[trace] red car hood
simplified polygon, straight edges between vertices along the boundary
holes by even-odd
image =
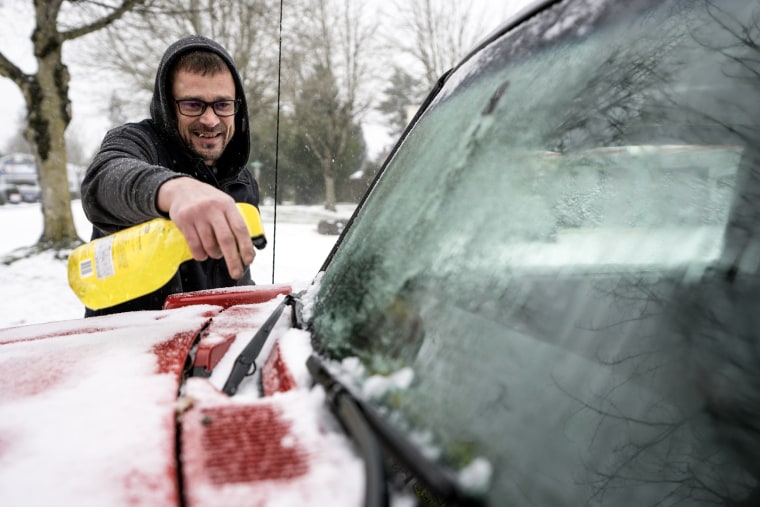
[[[322,389],[313,388],[303,363],[310,352],[308,333],[291,328],[287,312],[282,316],[261,355],[260,374],[248,380],[234,398],[220,392],[235,357],[279,303],[283,288],[258,287],[247,291],[214,291],[162,311],[130,313],[0,330],[0,506],[52,505],[135,506],[195,506],[360,505],[363,497],[363,465],[325,407]],[[194,372],[211,376],[194,376],[182,382],[185,366],[193,366]],[[219,295],[233,297],[220,304],[201,304]],[[194,357],[194,365],[185,365],[189,357]],[[264,396],[255,386],[262,383]]]

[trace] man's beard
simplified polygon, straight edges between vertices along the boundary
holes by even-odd
[[[226,131],[223,126],[219,128],[210,129],[196,128],[189,129],[190,135],[190,139],[185,141],[189,150],[207,162],[212,161],[216,161],[222,156],[227,144],[225,137]],[[208,136],[214,136],[205,138],[197,134]]]

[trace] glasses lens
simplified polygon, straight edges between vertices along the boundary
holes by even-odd
[[[194,100],[182,100],[177,102],[180,111],[183,115],[192,116],[198,116],[202,114],[205,109],[205,105],[203,102]]]
[[[237,110],[237,101],[233,100],[227,100],[225,101],[220,101],[213,103],[213,109],[216,114],[220,116],[230,116],[235,114]]]

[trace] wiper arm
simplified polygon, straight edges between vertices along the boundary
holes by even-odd
[[[237,357],[230,373],[223,387],[222,391],[232,397],[237,391],[241,382],[245,377],[253,374],[256,370],[256,360],[273,329],[280,317],[285,307],[292,304],[294,300],[293,295],[287,295],[283,300],[254,335],[249,342]]]
[[[369,404],[357,398],[340,382],[330,373],[322,361],[313,353],[307,360],[307,366],[312,376],[325,390],[334,412],[362,450],[363,445],[349,428],[343,414],[348,410],[339,407],[351,406],[351,417],[358,417],[362,419],[362,425],[367,427],[371,433],[372,439],[381,443],[384,449],[411,472],[428,490],[439,498],[443,503],[464,506],[483,506],[482,500],[463,491],[451,476],[437,464],[424,457],[419,450],[381,418]],[[370,487],[377,489],[376,485],[370,483],[370,479],[377,481],[379,477],[369,477],[370,472],[377,474],[372,468],[383,466],[381,457],[377,457],[373,449],[370,456],[363,452],[368,476],[367,503],[370,499]],[[385,494],[387,503],[387,491]]]
[[[356,399],[351,395],[347,389],[334,378],[319,359],[312,355],[307,359],[307,367],[315,380],[324,388],[327,400],[336,416],[357,445],[365,463],[365,507],[388,506],[388,498],[387,483],[382,453],[376,437],[368,424]]]

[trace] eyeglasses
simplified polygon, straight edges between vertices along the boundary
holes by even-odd
[[[211,106],[215,114],[220,117],[227,117],[232,116],[237,113],[240,103],[240,99],[230,100],[224,100],[212,102],[207,102],[196,99],[187,99],[185,100],[175,100],[180,113],[185,116],[192,117],[197,117],[204,114],[208,106]]]

